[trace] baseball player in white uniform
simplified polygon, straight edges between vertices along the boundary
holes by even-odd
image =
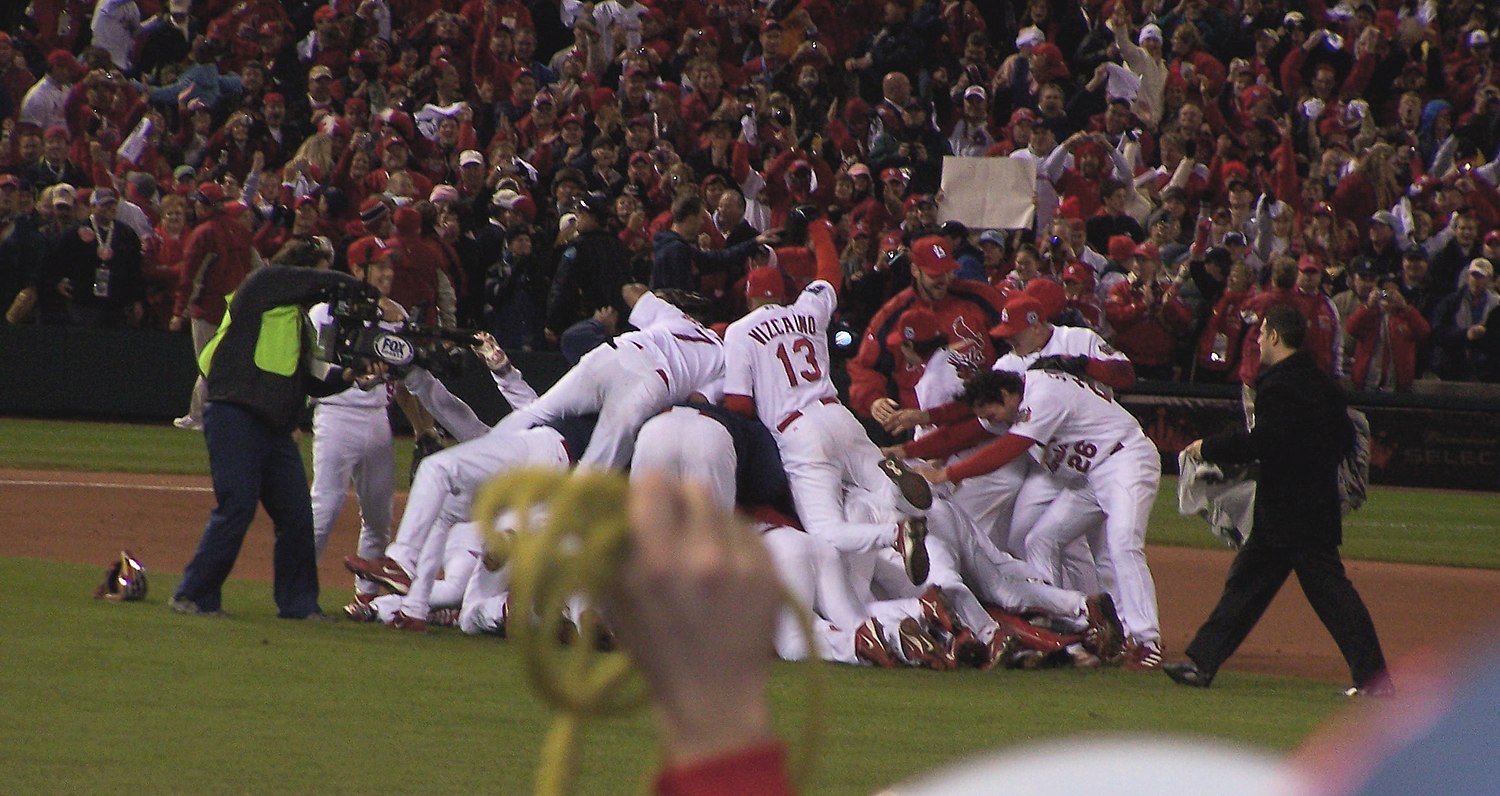
[[[579,465],[623,469],[629,464],[639,429],[649,418],[696,393],[715,401],[721,391],[724,365],[722,340],[675,306],[647,291],[636,298],[628,321],[640,331],[624,334],[589,352],[537,401],[501,421],[500,427],[513,428],[541,424],[564,417],[597,413],[600,417],[588,447],[579,458]]]
[[[850,411],[840,403],[830,377],[827,326],[838,304],[834,284],[822,277],[808,285],[791,304],[785,304],[785,279],[779,270],[765,267],[752,270],[746,279],[750,312],[729,326],[725,335],[725,402],[733,411],[756,416],[774,433],[803,527],[845,553],[869,552],[894,545],[904,558],[907,575],[914,584],[924,582],[928,573],[925,524],[920,516],[909,517],[896,524],[847,522],[842,507],[845,480],[874,492],[889,494],[893,504],[904,504],[915,514],[931,504],[931,491],[895,460],[885,460]],[[826,220],[810,223],[808,232],[817,256],[819,277],[841,273]],[[893,479],[904,487],[899,492],[888,479]]]
[[[1132,416],[1089,380],[1051,369],[1032,369],[1023,375],[1010,371],[992,371],[976,375],[967,382],[964,398],[979,418],[994,423],[1009,423],[1009,432],[972,455],[941,468],[913,467],[935,483],[958,481],[1001,467],[1037,446],[1042,446],[1041,466],[1071,484],[1048,509],[1037,526],[1076,534],[1079,523],[1049,522],[1046,515],[1102,515],[1103,522],[1090,541],[1103,583],[1114,598],[1128,638],[1125,664],[1133,668],[1158,668],[1161,661],[1160,631],[1154,585],[1144,554],[1145,531],[1160,477],[1160,455]],[[1077,537],[1036,533],[1028,535],[1026,560],[1055,583],[1061,580],[1063,549]]]
[[[1113,398],[1115,388],[1127,389],[1135,383],[1134,369],[1127,356],[1112,347],[1091,328],[1052,325],[1047,319],[1041,303],[1031,295],[1022,293],[1006,304],[1007,311],[1014,304],[1014,312],[1002,312],[1002,320],[990,333],[1009,342],[1011,351],[997,359],[992,369],[1022,372],[1044,358],[1091,382],[1103,393]],[[1039,449],[1033,449],[1031,457],[1022,457],[996,473],[1008,473],[1007,481],[1019,472],[1022,478],[1009,513],[1004,549],[1019,557],[1026,556],[1025,541],[1054,499],[1067,485],[1035,464]],[[1097,591],[1095,567],[1079,530],[1079,539],[1069,546],[1065,555],[1063,579],[1055,583],[1086,592]],[[991,432],[1002,433],[1005,429],[992,427]]]
[[[1047,321],[1041,305],[1031,294],[1014,295],[1002,311],[1001,321],[990,334],[1008,341],[1012,349],[997,360],[992,369],[1022,371],[1041,358],[1064,358],[1077,374],[1094,382],[1104,392],[1112,396],[1114,388],[1128,388],[1135,383],[1134,369],[1127,358],[1088,328],[1056,326]],[[953,498],[998,547],[1016,557],[1025,557],[1024,537],[1062,487],[1045,472],[1036,470],[1030,457],[1021,457],[998,470],[968,479],[953,491]],[[950,420],[955,411],[967,415],[968,408],[960,404],[945,407],[962,393],[963,386],[956,371],[939,360],[937,353],[916,386],[920,411],[901,410],[887,426],[896,432],[931,419],[932,413]],[[1081,567],[1070,567],[1068,583],[1076,590],[1094,592],[1091,561],[1085,573]],[[989,431],[1002,435],[1006,427],[990,424]],[[1081,543],[1069,554],[1088,556]]]
[[[342,507],[352,480],[361,510],[361,528],[357,551],[359,556],[378,557],[388,544],[392,522],[395,475],[391,428],[386,414],[394,383],[378,377],[362,377],[354,388],[317,400],[313,415],[313,477],[311,489],[316,551],[320,558]],[[473,439],[489,429],[474,413],[472,409],[423,368],[413,367],[399,380],[459,440]],[[395,275],[392,261],[381,258],[364,267],[354,265],[354,275],[365,279],[387,296]],[[381,298],[382,328],[396,332],[407,316],[403,308],[386,298]],[[308,315],[315,329],[331,327],[334,322],[327,303],[312,307]],[[360,579],[356,583],[356,601],[366,601],[376,594],[376,585]],[[481,343],[503,356],[487,333]],[[510,389],[497,373],[503,392]]]

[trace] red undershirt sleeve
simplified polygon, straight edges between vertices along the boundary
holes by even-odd
[[[946,457],[987,440],[992,440],[996,437],[982,426],[978,418],[972,418],[959,424],[941,427],[917,440],[903,445],[903,450],[908,457],[930,459]]]
[[[949,466],[947,472],[949,480],[956,483],[965,479],[995,471],[1026,452],[1036,441],[1026,437],[1009,433],[974,454]]]
[[[965,403],[955,401],[927,410],[931,423],[940,426],[947,426],[955,424],[966,419],[974,417],[972,407]]]
[[[1132,363],[1127,360],[1090,358],[1085,370],[1086,375],[1105,385],[1115,389],[1128,389],[1134,386],[1136,377]]]

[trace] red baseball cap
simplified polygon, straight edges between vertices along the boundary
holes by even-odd
[[[912,261],[923,273],[934,277],[953,272],[959,268],[959,263],[948,250],[948,241],[941,236],[929,235],[915,241],[912,245]]]
[[[923,194],[915,194],[906,198],[903,203],[903,213],[911,212],[914,209],[924,204],[935,205],[933,198],[929,195]]]
[[[1305,253],[1299,258],[1298,265],[1298,270],[1302,272],[1322,272],[1324,268],[1321,258],[1312,253]]]
[[[225,197],[222,187],[217,183],[213,182],[203,182],[198,187],[196,193],[196,197],[199,201],[210,204],[217,204],[222,201]]]
[[[885,340],[886,345],[892,349],[899,348],[904,342],[922,343],[941,338],[945,339],[946,335],[939,319],[931,310],[923,307],[910,308],[900,316],[895,328],[889,333]]]
[[[1035,299],[1041,304],[1046,318],[1053,318],[1061,314],[1066,307],[1066,295],[1062,286],[1048,278],[1035,278],[1028,282],[1023,293]]]
[[[778,268],[767,266],[763,266],[749,270],[746,279],[746,298],[762,298],[778,300],[784,299],[786,295],[784,276]]]
[[[1040,120],[1039,114],[1029,108],[1022,107],[1015,110],[1011,115],[1009,121],[1010,125],[1014,125],[1018,122],[1023,121],[1034,124]]]
[[[1000,323],[990,329],[990,335],[994,337],[1007,338],[1045,320],[1043,304],[1034,296],[1024,292],[1011,297],[1002,310]]]
[[[1092,271],[1086,266],[1080,263],[1075,262],[1067,266],[1064,270],[1062,280],[1064,283],[1075,282],[1086,285],[1091,284],[1094,277]]]
[[[910,178],[909,171],[903,168],[895,167],[889,167],[881,171],[881,182],[899,181],[903,183],[907,182]]]

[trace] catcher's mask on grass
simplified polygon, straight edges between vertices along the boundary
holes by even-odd
[[[106,571],[104,581],[96,588],[95,597],[118,601],[136,601],[146,597],[148,584],[145,569],[129,551],[122,551],[117,559]]]

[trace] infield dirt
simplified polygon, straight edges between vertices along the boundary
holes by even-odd
[[[206,477],[126,474],[0,470],[0,556],[25,557],[105,566],[121,548],[130,548],[152,572],[180,573],[191,556],[214,500]],[[1388,657],[1395,662],[1424,653],[1440,652],[1466,642],[1473,633],[1492,626],[1500,614],[1500,571],[1352,561],[1346,569],[1369,606]],[[1342,683],[1348,675],[1339,653],[1295,584],[1289,582],[1226,669],[1285,675]],[[1147,559],[1155,578],[1168,659],[1176,659],[1217,599],[1232,553],[1151,546]],[[359,523],[357,505],[350,496],[320,565],[324,610],[335,610],[353,586],[341,565],[343,554],[354,551]],[[248,534],[233,577],[269,582],[271,574],[271,522],[261,511]],[[90,594],[96,582],[79,583],[80,597]],[[398,512],[405,494],[397,494]]]

